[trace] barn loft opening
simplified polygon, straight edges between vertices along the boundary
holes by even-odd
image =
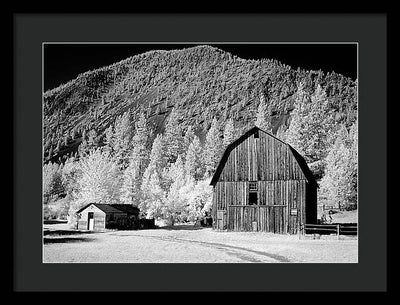
[[[249,195],[249,205],[257,205],[257,192],[250,192]]]
[[[257,193],[258,189],[257,186],[257,182],[249,182],[249,205],[257,205],[257,199],[258,195]]]

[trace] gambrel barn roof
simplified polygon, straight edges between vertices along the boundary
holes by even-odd
[[[264,131],[257,127],[252,127],[242,135],[235,140],[227,146],[221,158],[214,174],[211,180],[210,185],[215,185],[219,179],[219,178],[231,151],[246,139],[257,132],[262,132],[268,135],[278,141],[287,146],[293,155],[294,158],[298,164],[308,183],[318,186],[318,185],[304,158],[292,147],[288,144],[277,138],[269,133]]]

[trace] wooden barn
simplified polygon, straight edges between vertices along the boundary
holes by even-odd
[[[242,231],[258,231],[294,234],[298,232],[300,223],[316,224],[317,218],[317,184],[303,157],[289,145],[257,127],[253,127],[229,145],[225,150],[210,184],[213,186],[213,203],[212,208],[213,228],[219,230]]]
[[[131,229],[135,227],[139,217],[139,209],[133,205],[123,204],[108,204],[90,203],[76,212],[78,220],[77,225],[77,230],[93,230],[95,231],[107,229]]]

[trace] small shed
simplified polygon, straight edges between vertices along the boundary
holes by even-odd
[[[213,187],[213,201],[212,208],[213,228],[217,230],[244,231],[258,231],[293,234],[297,233],[301,224],[315,224],[317,220],[317,183],[313,176],[304,159],[293,147],[257,127],[253,127],[229,145],[226,149],[218,165],[210,183]]]
[[[107,229],[134,229],[139,219],[139,208],[132,205],[124,204],[108,204],[90,203],[76,212],[78,220],[77,221],[77,230],[93,230],[95,231]]]

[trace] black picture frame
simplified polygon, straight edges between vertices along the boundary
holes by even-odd
[[[14,32],[14,185],[13,218],[14,248],[14,291],[385,291],[387,287],[387,196],[386,192],[387,178],[387,132],[386,128],[387,110],[387,31],[385,14],[300,14],[216,14],[185,14],[13,14]],[[200,41],[261,42],[357,42],[359,46],[359,186],[359,262],[355,264],[42,264],[42,251],[41,160],[42,156],[41,129],[42,105],[42,44],[46,41],[96,41],[189,42]],[[86,281],[77,273],[92,274],[92,281]],[[238,275],[252,281],[238,281]],[[380,209],[375,208],[378,201]]]

